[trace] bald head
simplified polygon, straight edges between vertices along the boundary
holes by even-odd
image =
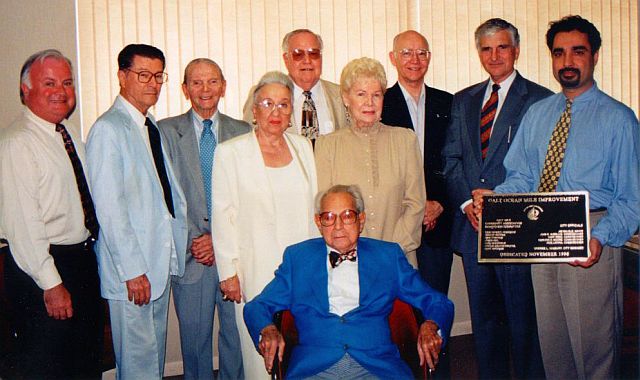
[[[398,72],[398,81],[407,89],[413,93],[412,89],[418,91],[424,84],[424,78],[427,72],[431,55],[427,39],[419,33],[413,30],[408,30],[397,35],[393,41],[393,51],[388,54],[391,62]]]
[[[393,42],[393,50],[398,51],[402,49],[398,47],[403,44],[406,40],[414,40],[416,39],[421,41],[424,46],[429,50],[429,45],[427,39],[421,34],[414,30],[408,30],[395,36]]]

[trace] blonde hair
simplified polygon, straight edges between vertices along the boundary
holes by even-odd
[[[378,60],[366,57],[362,57],[351,61],[343,68],[340,79],[340,88],[342,93],[344,94],[348,93],[355,81],[360,78],[372,78],[378,81],[383,91],[386,91],[387,83],[386,74],[383,66]]]

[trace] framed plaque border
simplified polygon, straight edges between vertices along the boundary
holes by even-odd
[[[538,258],[482,258],[482,213],[479,219],[477,254],[477,259],[479,263],[503,263],[501,264],[516,263],[528,264],[537,263],[569,263],[577,261],[586,261],[591,255],[589,248],[591,226],[589,217],[590,211],[589,191],[571,191],[567,192],[542,192],[520,193],[492,194],[487,196],[496,197],[506,197],[548,196],[560,196],[585,195],[585,207],[586,237],[587,257],[580,258],[570,257]]]

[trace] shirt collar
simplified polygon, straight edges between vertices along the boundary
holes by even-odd
[[[591,100],[596,94],[599,90],[596,82],[594,79],[593,85],[586,91],[573,99],[573,104],[584,102]],[[563,92],[563,96],[566,102],[567,97],[566,97]]]
[[[413,97],[399,81],[398,80],[398,84],[402,92],[406,102],[415,102],[415,101]],[[425,87],[424,83],[421,87],[421,91],[418,100],[418,105],[426,103],[425,102],[425,98],[426,94]]]
[[[316,104],[317,106],[317,99],[321,97],[322,97],[322,91],[321,80],[317,80],[319,81],[310,89],[312,98]],[[292,81],[294,85],[294,99],[298,99],[301,96],[303,96],[303,91],[305,91],[294,82]]]
[[[517,75],[517,70],[514,69],[512,73],[504,80],[500,83],[499,82],[500,88],[500,92],[507,93],[510,87],[514,81]],[[495,84],[495,83],[490,76],[489,81],[489,83],[488,88],[492,88],[493,84]]]
[[[118,93],[118,96],[122,101],[126,109],[136,124],[139,128],[143,128],[145,125],[146,117],[149,117],[155,125],[155,121],[150,113],[144,115],[136,108],[124,97]]]
[[[56,124],[47,121],[38,116],[32,111],[28,107],[24,107],[26,117],[33,121],[36,125],[44,130],[51,135],[55,135],[56,131],[55,132]]]

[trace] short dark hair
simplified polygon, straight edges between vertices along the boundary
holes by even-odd
[[[553,49],[553,44],[556,34],[562,32],[570,32],[576,30],[587,35],[591,50],[592,55],[599,51],[602,42],[600,34],[596,27],[589,21],[577,15],[569,15],[571,16],[566,16],[559,20],[550,22],[549,24],[549,28],[546,34],[546,42],[549,49],[551,52]]]
[[[128,69],[132,66],[134,57],[137,56],[141,56],[146,58],[157,59],[161,60],[163,68],[165,68],[165,57],[162,51],[154,46],[143,44],[129,44],[122,49],[118,56],[118,64],[119,70],[124,70]]]

